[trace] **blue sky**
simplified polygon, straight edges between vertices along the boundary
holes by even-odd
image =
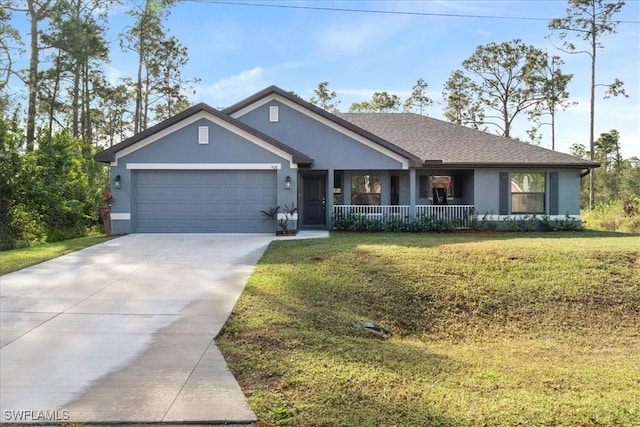
[[[170,33],[189,49],[190,61],[184,76],[201,78],[191,101],[205,102],[215,107],[226,107],[273,83],[308,100],[320,81],[329,81],[329,88],[337,92],[341,110],[346,111],[352,102],[369,100],[373,92],[385,90],[406,98],[418,77],[428,82],[430,94],[436,103],[427,112],[431,117],[442,118],[443,107],[442,88],[449,76],[481,44],[508,41],[515,38],[562,56],[565,62],[562,71],[575,74],[569,90],[576,105],[557,115],[557,150],[567,152],[573,142],[588,145],[589,125],[589,57],[585,55],[566,55],[555,49],[561,41],[547,29],[548,19],[565,16],[567,1],[561,0],[479,1],[328,1],[240,0],[244,3],[416,12],[537,18],[544,20],[522,20],[403,15],[248,6],[217,3],[213,0],[193,0],[176,3],[166,24]],[[614,129],[620,130],[622,151],[625,157],[640,156],[640,15],[640,0],[628,0],[617,19],[636,22],[619,24],[618,33],[604,38],[605,49],[598,52],[597,82],[608,83],[617,77],[624,81],[629,98],[602,99],[603,89],[599,89],[596,107],[596,135]],[[111,13],[109,39],[114,40],[108,72],[110,78],[134,75],[135,57],[119,52],[117,35],[131,20],[125,13],[127,5],[114,8]],[[524,139],[529,126],[524,117],[512,133]],[[550,130],[544,126],[542,146],[550,147]]]

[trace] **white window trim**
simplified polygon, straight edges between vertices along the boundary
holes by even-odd
[[[513,171],[509,173],[509,210],[512,216],[517,216],[546,215],[549,211],[549,175],[547,172],[531,171]],[[521,212],[513,213],[513,194],[543,194],[544,212]],[[544,188],[543,192],[522,191],[512,192],[513,182],[513,173],[525,173],[542,175],[544,180]]]
[[[198,144],[202,145],[206,145],[209,144],[209,127],[207,126],[199,126],[198,129]]]
[[[279,121],[279,107],[277,106],[270,106],[269,109],[269,122],[274,123]]]

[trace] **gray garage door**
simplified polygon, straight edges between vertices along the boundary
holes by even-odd
[[[274,224],[264,220],[260,211],[275,205],[276,195],[275,185],[276,179],[275,171],[138,171],[135,176],[134,211],[135,232],[271,232],[275,230]]]

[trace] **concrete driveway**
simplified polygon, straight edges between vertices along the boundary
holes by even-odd
[[[273,235],[136,234],[126,236],[13,273],[0,277],[0,422],[205,422],[251,423],[256,418],[213,340],[228,317],[257,261],[272,239]]]

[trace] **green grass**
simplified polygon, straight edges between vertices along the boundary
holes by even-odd
[[[0,275],[2,275],[28,267],[60,256],[75,251],[106,241],[112,238],[104,236],[93,236],[73,239],[26,248],[3,251],[0,252]]]
[[[640,239],[636,236],[610,233],[584,232],[576,233],[392,234],[333,234],[330,239],[274,242],[263,256],[217,342],[263,425],[332,426],[478,426],[546,425],[585,426],[640,425]],[[351,326],[355,320],[370,320],[391,328],[394,335],[386,340]]]

